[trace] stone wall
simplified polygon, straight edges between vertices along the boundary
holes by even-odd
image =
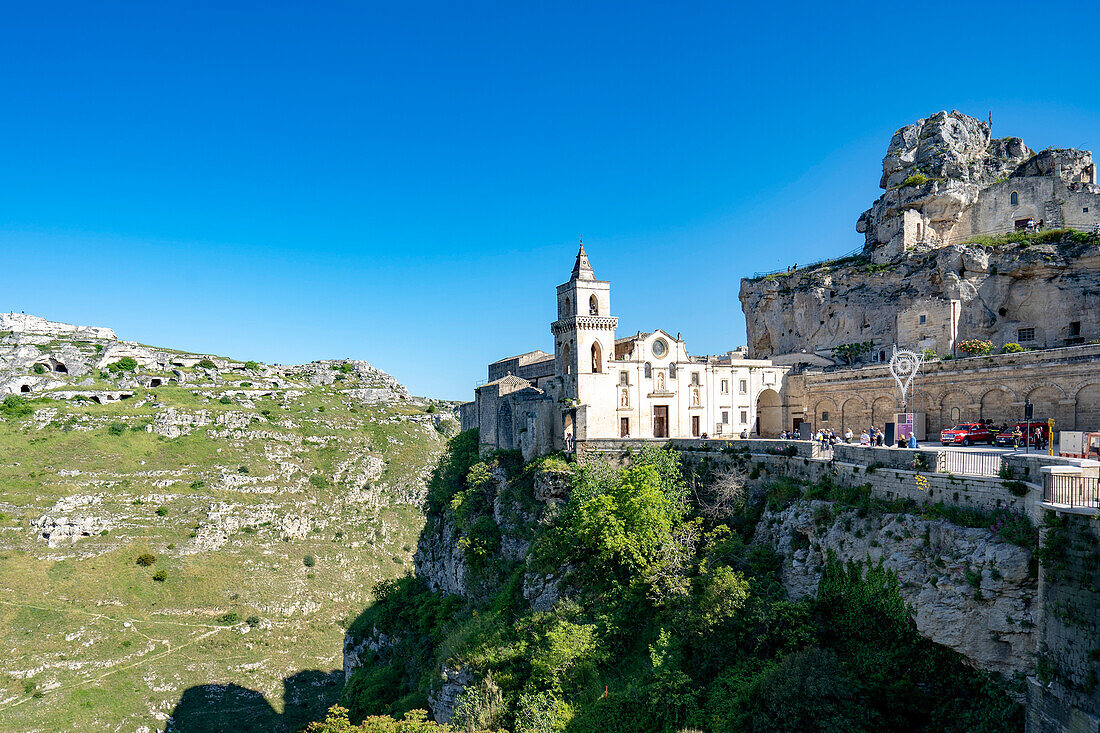
[[[915,381],[908,410],[926,415],[928,440],[938,440],[938,431],[959,422],[989,419],[997,423],[1023,420],[1025,400],[1033,402],[1035,419],[1055,418],[1055,430],[1100,430],[1100,345],[1084,345],[1057,349],[930,362],[925,364]],[[898,409],[897,386],[886,365],[872,365],[831,371],[811,370],[788,376],[786,429],[791,429],[794,419],[801,419],[817,428],[831,428],[839,434],[849,427],[857,434],[872,424],[881,429]]]
[[[1029,679],[1027,730],[1031,733],[1054,731],[1069,733],[1097,733],[1100,729],[1100,587],[1100,531],[1093,511],[1085,515],[1061,511],[1053,513],[1040,532],[1043,559],[1039,579],[1039,599],[1044,612],[1040,615],[1038,629],[1038,675]]]

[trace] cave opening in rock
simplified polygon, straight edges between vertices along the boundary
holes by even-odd
[[[21,393],[29,393],[30,389],[29,385],[23,384],[20,389]]]
[[[68,373],[67,367],[65,364],[58,362],[54,368],[54,371],[58,373]]]

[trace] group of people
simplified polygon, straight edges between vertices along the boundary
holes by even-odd
[[[1047,448],[1047,437],[1041,425],[1037,425],[1032,432],[1030,442],[1032,446],[1041,449]],[[1015,425],[1012,431],[1013,447],[1018,449],[1024,446],[1025,442],[1024,434],[1019,425]],[[996,431],[998,434],[1007,432],[1008,428],[1008,424],[1004,424]]]
[[[855,436],[850,428],[845,431],[843,439],[835,433],[833,429],[818,430],[815,434],[813,439],[820,444],[823,449],[828,450],[831,446],[842,442],[852,444]],[[863,431],[859,439],[860,446],[885,446],[885,434],[874,426],[870,426],[867,430]],[[920,447],[914,434],[907,437],[899,436],[897,442],[897,447],[902,448],[908,447],[914,449]],[[793,440],[800,439],[800,435],[795,431],[790,432],[783,430],[778,437],[782,440]]]

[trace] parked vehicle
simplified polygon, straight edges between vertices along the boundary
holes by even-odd
[[[1038,427],[1042,432],[1042,447],[1046,447],[1049,437],[1047,420],[1034,420],[1029,422],[1021,421],[1009,424],[1007,428],[998,432],[993,443],[998,446],[1011,446],[1015,445],[1014,431],[1018,428],[1021,435],[1020,446],[1036,447],[1035,431]]]
[[[1081,458],[1100,460],[1100,432],[1064,431],[1060,431],[1059,438],[1059,455],[1064,457]]]
[[[995,437],[989,426],[981,423],[963,423],[942,431],[940,435],[940,441],[942,445],[959,445],[968,446],[974,443],[988,443],[992,445]]]

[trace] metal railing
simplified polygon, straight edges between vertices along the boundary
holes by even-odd
[[[1088,477],[1053,473],[1043,475],[1043,501],[1047,503],[1075,507],[1100,508],[1100,479],[1093,477]]]
[[[960,451],[954,451],[948,450],[944,452],[943,472],[958,475],[996,477],[1000,475],[1003,465],[1003,453]]]

